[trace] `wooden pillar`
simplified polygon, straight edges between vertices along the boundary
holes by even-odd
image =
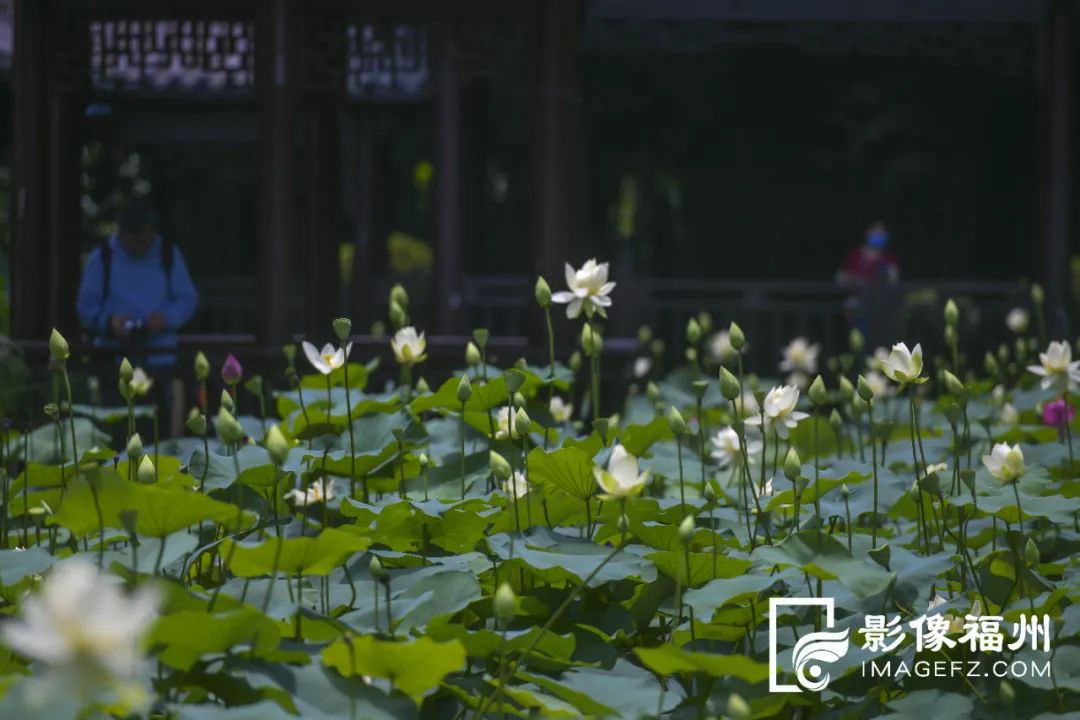
[[[537,23],[535,77],[538,88],[532,129],[535,188],[531,215],[534,232],[534,264],[555,290],[563,286],[564,262],[581,262],[583,249],[582,198],[584,169],[581,86],[581,32],[583,12],[580,1],[546,2],[542,0],[536,5]]]
[[[293,308],[296,295],[290,291],[292,238],[294,131],[292,88],[296,78],[291,77],[292,46],[289,20],[291,3],[286,0],[272,0],[265,4],[261,21],[260,41],[256,47],[256,74],[260,103],[259,145],[261,158],[260,188],[259,245],[257,260],[259,306],[257,336],[261,343],[279,343],[287,339],[293,330]]]
[[[79,93],[57,88],[52,94],[49,105],[49,232],[48,237],[49,255],[49,304],[48,325],[59,329],[69,337],[77,337],[80,329],[75,306],[81,274],[82,237],[80,200],[81,194],[81,124],[83,104]]]
[[[14,7],[14,54],[12,70],[12,143],[13,163],[11,209],[12,234],[11,255],[11,302],[13,335],[18,338],[41,338],[47,330],[47,304],[41,302],[42,282],[46,272],[47,253],[47,193],[45,181],[47,166],[47,115],[45,104],[47,79],[44,70],[43,25],[44,4],[34,0],[16,0]]]
[[[1044,115],[1047,153],[1044,163],[1044,240],[1043,244],[1044,276],[1050,329],[1055,335],[1066,332],[1065,328],[1069,262],[1070,214],[1069,206],[1072,188],[1071,158],[1073,57],[1072,26],[1073,17],[1070,0],[1048,0],[1043,55]]]
[[[301,225],[305,239],[304,252],[307,280],[307,298],[303,320],[303,332],[320,337],[329,335],[331,322],[339,313],[338,303],[340,282],[339,263],[339,243],[344,240],[341,219],[341,157],[340,128],[337,120],[336,103],[330,98],[319,97],[305,99],[304,128],[305,161],[304,176],[307,215]]]
[[[435,215],[437,306],[436,311],[437,331],[446,335],[467,330],[463,294],[461,231],[462,134],[461,129],[461,83],[458,53],[453,27],[448,25],[440,29],[437,46],[439,50],[435,72],[436,153],[435,174]]]

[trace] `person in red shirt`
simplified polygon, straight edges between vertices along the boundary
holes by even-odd
[[[868,227],[865,234],[865,243],[849,253],[837,275],[837,280],[841,285],[859,287],[884,280],[889,283],[895,283],[899,276],[899,264],[895,255],[887,249],[889,238],[886,226],[883,222],[878,221]]]

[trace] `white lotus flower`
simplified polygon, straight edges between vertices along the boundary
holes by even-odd
[[[992,403],[996,406],[1001,406],[1006,402],[1007,396],[1006,391],[1003,385],[997,384],[992,388],[991,397]]]
[[[397,331],[391,341],[391,346],[397,362],[404,365],[411,365],[423,362],[426,358],[426,338],[423,332],[418,333],[414,327],[406,326]]]
[[[1002,406],[999,412],[999,422],[1004,425],[1013,426],[1019,424],[1020,416],[1018,411],[1013,404],[1006,402]]]
[[[808,417],[807,413],[795,410],[799,397],[799,390],[796,386],[787,385],[772,388],[765,397],[764,406],[761,413],[755,416],[747,418],[745,422],[751,425],[762,425],[765,431],[774,430],[779,437],[787,439],[791,429],[795,428],[798,422]]]
[[[1023,308],[1017,307],[1010,310],[1005,317],[1005,323],[1008,329],[1017,334],[1021,334],[1026,333],[1029,327],[1030,321],[1029,313]]]
[[[863,376],[873,393],[875,398],[885,397],[893,393],[894,387],[882,373],[874,370],[868,372]]]
[[[577,271],[568,262],[565,266],[565,277],[568,290],[556,292],[552,297],[553,302],[567,305],[567,318],[577,318],[584,308],[588,316],[596,312],[604,317],[604,308],[610,307],[612,302],[609,296],[616,283],[608,281],[609,263],[597,263],[595,259],[590,259]]]
[[[508,497],[515,499],[520,499],[526,496],[529,492],[530,488],[524,474],[520,471],[516,471],[503,483],[503,488]]]
[[[1072,361],[1071,348],[1067,341],[1056,341],[1050,343],[1046,351],[1039,354],[1040,365],[1032,365],[1027,367],[1028,371],[1042,377],[1041,386],[1043,390],[1054,388],[1063,392],[1080,380],[1080,361]]]
[[[811,377],[800,371],[794,371],[785,378],[785,384],[793,386],[802,391],[806,390],[808,388]]]
[[[736,358],[738,353],[731,343],[730,334],[726,329],[713,335],[708,342],[708,347],[712,360],[719,364],[725,364]]]
[[[770,477],[763,488],[759,488],[759,485],[755,482],[750,482],[750,486],[752,490],[754,497],[760,500],[767,497],[771,497],[774,493],[773,478]]]
[[[883,371],[888,378],[901,385],[924,382],[926,378],[921,378],[923,367],[923,356],[921,345],[917,343],[910,351],[904,342],[899,342],[894,345],[883,367]]]
[[[1011,446],[1006,443],[998,443],[993,446],[991,454],[982,456],[982,462],[989,472],[996,478],[1007,484],[1014,482],[1025,473],[1024,458],[1019,444]]]
[[[132,377],[129,383],[130,387],[136,396],[146,396],[153,384],[153,379],[140,367],[136,367],[133,371]]]
[[[760,413],[760,406],[752,391],[748,389],[743,391],[740,397],[736,399],[736,409],[740,417],[744,418],[756,415]]]
[[[284,498],[290,498],[297,507],[302,507],[317,504],[324,504],[335,497],[336,481],[332,479],[317,479],[306,489],[295,488],[284,494]]]
[[[741,456],[741,449],[739,437],[737,431],[730,426],[720,429],[711,439],[713,448],[710,454],[718,463],[721,468],[727,467],[733,462],[738,460]],[[746,427],[746,451],[752,463],[754,456],[761,451],[760,431],[755,428]]]
[[[883,347],[876,347],[871,356],[866,357],[866,365],[869,370],[883,371],[886,364],[889,358],[889,350]]]
[[[564,423],[571,419],[574,407],[573,404],[565,402],[560,396],[552,396],[549,405],[549,412],[555,422]]]
[[[650,372],[653,366],[653,363],[651,358],[647,356],[640,356],[634,361],[633,368],[633,374],[635,378],[643,378]]]
[[[612,450],[607,469],[596,466],[593,470],[595,479],[602,490],[613,499],[625,499],[639,494],[643,489],[649,478],[649,470],[639,473],[638,459],[629,454],[622,445],[616,445]]]
[[[782,351],[783,358],[779,365],[779,369],[783,372],[792,372],[797,371],[807,375],[814,375],[817,371],[817,360],[820,349],[819,344],[811,344],[806,338],[796,337]]]
[[[120,578],[102,572],[81,558],[74,558],[56,566],[47,577],[40,593],[27,596],[22,605],[21,619],[4,623],[1,630],[4,642],[14,651],[28,658],[43,662],[56,668],[74,672],[74,677],[81,680],[132,681],[138,674],[144,658],[141,640],[156,616],[159,599],[155,591],[143,588],[130,596],[123,591]]]
[[[335,347],[330,343],[326,343],[320,352],[311,342],[303,341],[302,347],[306,357],[314,368],[322,374],[327,375],[344,365],[352,349],[352,342],[348,343],[345,348]]]
[[[507,406],[502,406],[496,411],[495,420],[495,438],[501,440],[518,437],[517,433],[514,427],[513,419]]]

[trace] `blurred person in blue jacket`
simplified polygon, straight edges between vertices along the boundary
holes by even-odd
[[[124,205],[118,217],[118,232],[103,242],[89,254],[83,270],[77,301],[77,310],[81,323],[99,345],[128,344],[144,344],[151,348],[176,348],[178,331],[192,316],[197,306],[198,296],[180,249],[157,233],[151,208],[142,199],[133,199]],[[151,374],[163,379],[170,375],[177,358],[174,353],[146,353],[145,357],[133,356],[132,363],[144,363]]]

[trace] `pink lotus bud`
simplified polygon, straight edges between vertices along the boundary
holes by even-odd
[[[221,377],[226,384],[231,387],[236,386],[242,380],[243,374],[243,369],[240,363],[234,355],[230,353],[223,364],[221,370]]]
[[[1043,408],[1042,417],[1044,424],[1063,430],[1067,421],[1071,423],[1075,415],[1075,410],[1073,406],[1069,405],[1062,399],[1059,399],[1046,403]]]

